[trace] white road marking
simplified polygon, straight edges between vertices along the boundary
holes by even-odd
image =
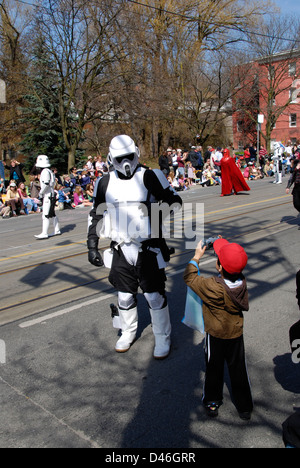
[[[39,318],[27,321],[20,324],[19,325],[20,328],[26,328],[42,323],[46,321],[66,314],[82,308],[96,303],[104,301],[110,298],[114,297],[114,295],[113,294],[109,294],[104,296],[93,299],[83,303],[78,304],[68,308],[52,313]]]

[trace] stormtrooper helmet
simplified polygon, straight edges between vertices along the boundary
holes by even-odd
[[[280,149],[280,142],[275,142],[273,146],[273,147],[275,151]]]
[[[275,142],[274,145],[274,150],[275,154],[277,157],[281,157],[283,152],[285,148],[283,144],[280,142]]]
[[[41,168],[49,168],[51,166],[50,163],[48,156],[44,155],[40,155],[37,157],[36,166],[36,167]]]
[[[113,138],[110,144],[108,158],[108,162],[113,165],[114,169],[126,177],[130,178],[133,174],[138,165],[139,161],[140,153],[133,140],[129,136],[125,135],[120,135]]]

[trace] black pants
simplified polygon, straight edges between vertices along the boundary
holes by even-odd
[[[236,407],[239,412],[251,412],[253,409],[253,403],[248,375],[246,365],[244,343],[243,336],[235,339],[226,340],[217,338],[207,334],[206,339],[205,351],[206,363],[206,372],[204,388],[203,402],[204,406],[213,403],[222,404],[223,398],[224,372],[225,361],[227,363],[231,384],[232,396]]]
[[[136,295],[139,287],[142,289],[143,293],[149,293],[158,292],[163,296],[165,295],[166,275],[164,269],[159,269],[157,259],[157,254],[151,251],[140,252],[136,266],[129,265],[121,249],[114,249],[114,253],[111,271],[109,277],[109,281],[117,291]]]
[[[292,194],[293,192],[293,203],[296,210],[300,213],[300,187],[298,183],[294,188]]]

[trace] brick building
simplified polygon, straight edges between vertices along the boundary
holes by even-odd
[[[300,143],[300,49],[291,51],[283,52],[268,57],[264,57],[250,63],[246,64],[239,68],[239,75],[242,79],[235,91],[233,101],[233,140],[234,148],[240,149],[248,144],[256,146],[257,136],[257,114],[264,114],[264,121],[261,127],[261,144],[268,146],[272,149],[272,144],[276,141],[282,141],[285,145],[289,141],[293,144]]]

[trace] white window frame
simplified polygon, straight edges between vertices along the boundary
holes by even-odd
[[[297,65],[296,62],[293,62],[289,63],[289,76],[295,76],[296,74],[297,69]]]
[[[289,95],[291,100],[291,103],[297,103],[297,98],[298,92],[297,88],[292,87],[289,91]]]
[[[291,114],[290,113],[289,120],[289,126],[292,128],[296,128],[297,126],[297,114],[295,113]]]

